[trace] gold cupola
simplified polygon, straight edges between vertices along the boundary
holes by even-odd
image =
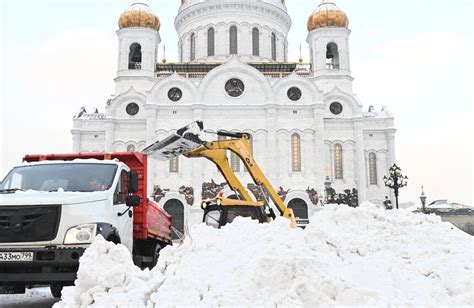
[[[147,4],[143,3],[134,3],[125,11],[121,15],[118,21],[118,25],[120,29],[124,28],[133,27],[143,27],[150,28],[154,29],[158,31],[160,28],[160,22],[158,18],[151,10]]]
[[[308,32],[318,28],[337,27],[341,27],[348,28],[349,22],[347,15],[339,8],[335,4],[331,2],[327,2],[323,0],[321,4],[320,3],[318,7],[309,17],[307,24]]]

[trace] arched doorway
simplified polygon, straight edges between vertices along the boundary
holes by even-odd
[[[182,202],[177,199],[169,199],[163,206],[164,210],[172,216],[172,222],[173,227],[177,229],[179,232],[184,233],[184,207]],[[172,234],[172,238],[173,240],[178,238],[177,234],[174,231]]]
[[[290,200],[288,204],[288,207],[292,209],[294,213],[296,218],[303,219],[308,219],[308,208],[307,203],[303,200],[299,198],[293,198],[295,199]]]

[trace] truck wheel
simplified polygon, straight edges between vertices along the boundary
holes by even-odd
[[[56,283],[55,284],[51,284],[50,287],[51,294],[56,298],[61,298],[62,288],[63,290],[63,285]]]
[[[158,244],[156,244],[153,250],[153,256],[152,254],[153,259],[151,263],[149,268],[151,269],[157,264],[160,252],[162,247]]]

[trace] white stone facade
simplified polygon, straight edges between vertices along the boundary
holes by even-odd
[[[206,128],[244,131],[252,134],[254,157],[277,190],[281,186],[287,193],[285,200],[287,204],[296,199],[304,201],[310,215],[316,208],[306,190],[314,188],[320,195],[324,194],[324,182],[327,171],[336,192],[357,188],[360,202],[368,200],[380,203],[389,192],[382,180],[384,174],[395,161],[394,136],[395,132],[393,115],[385,108],[377,112],[371,109],[366,113],[352,90],[352,78],[350,68],[349,40],[350,30],[343,28],[320,28],[311,31],[308,36],[312,67],[305,71],[279,73],[262,71],[249,64],[254,62],[279,64],[286,62],[287,46],[287,34],[292,22],[280,0],[266,1],[204,1],[188,0],[181,7],[175,22],[179,38],[179,46],[183,46],[183,63],[191,62],[197,65],[218,62],[222,64],[201,74],[157,72],[159,32],[148,28],[122,28],[117,33],[119,40],[119,57],[115,93],[107,103],[105,113],[80,113],[74,117],[72,134],[74,151],[113,151],[142,150],[145,146],[163,138],[178,128],[197,120],[202,120]],[[149,191],[156,185],[168,190],[160,202],[161,206],[171,199],[183,204],[184,221],[199,222],[201,213],[198,205],[202,195],[202,182],[220,183],[224,181],[213,164],[206,160],[179,157],[178,172],[170,172],[170,162],[149,161]],[[131,43],[141,44],[141,64],[139,69],[129,69]],[[233,78],[241,80],[245,88],[240,96],[232,97],[225,90],[226,82]],[[238,28],[238,54],[229,54],[229,28],[232,24]],[[215,56],[207,56],[207,30],[210,26],[215,28]],[[258,57],[252,55],[252,30],[255,26],[259,29],[261,53]],[[329,42],[338,46],[338,62],[329,63],[326,54]],[[179,191],[182,186],[194,188],[194,206],[190,206],[183,193]],[[277,59],[273,60],[268,35],[273,32],[277,33]],[[190,33],[196,34],[195,60],[189,61]],[[168,95],[171,88],[179,88],[183,94],[178,101],[172,101]],[[298,100],[290,100],[288,90],[296,86],[302,94]],[[240,165],[239,175],[244,183],[252,183],[251,179]],[[126,112],[131,103],[138,105],[138,112],[132,116]],[[330,108],[336,101],[343,107],[337,115]],[[292,145],[293,138],[299,138],[300,147],[296,154]],[[342,157],[336,158],[336,147],[342,148]],[[294,160],[299,156],[300,168],[294,168]]]

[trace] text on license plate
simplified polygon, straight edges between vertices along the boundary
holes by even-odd
[[[24,262],[33,261],[33,252],[0,252],[0,262]]]

